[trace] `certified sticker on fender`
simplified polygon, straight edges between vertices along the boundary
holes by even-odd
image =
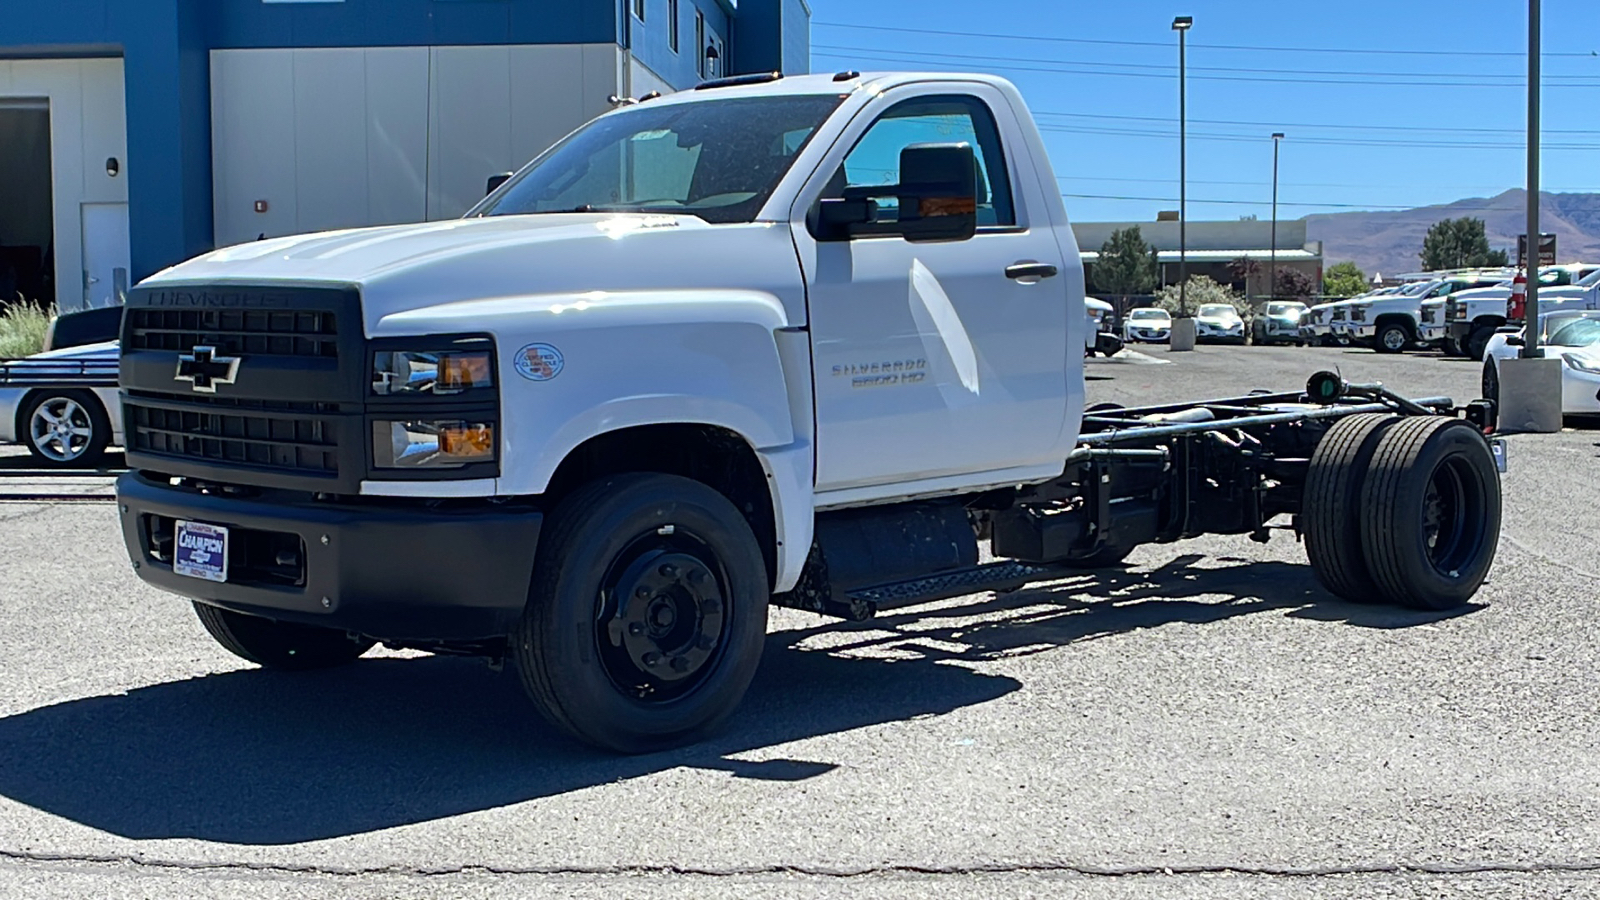
[[[523,377],[532,381],[548,381],[559,375],[564,367],[564,359],[560,351],[552,345],[544,343],[532,343],[518,350],[514,361],[517,372]]]
[[[177,521],[176,526],[176,537],[172,568],[176,574],[220,583],[227,581],[228,528],[195,522]]]

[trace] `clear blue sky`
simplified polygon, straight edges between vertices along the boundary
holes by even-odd
[[[1359,208],[1409,207],[1491,195],[1525,184],[1527,4],[1521,0],[1349,0],[1324,4],[1290,0],[1209,0],[1086,2],[1072,0],[810,0],[813,11],[813,71],[909,69],[989,71],[1015,80],[1042,125],[1062,190],[1068,197],[1069,212],[1078,220],[1153,220],[1157,210],[1178,206],[1177,40],[1169,25],[1176,14],[1195,17],[1188,39],[1189,218],[1225,219],[1270,214],[1273,131],[1282,131],[1279,218]],[[1595,0],[1544,0],[1544,190],[1600,192],[1600,26]]]

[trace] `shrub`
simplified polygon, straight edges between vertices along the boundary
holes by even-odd
[[[1223,285],[1204,275],[1194,275],[1189,278],[1187,292],[1187,304],[1189,312],[1192,316],[1202,304],[1227,303],[1233,306],[1244,320],[1250,319],[1250,307],[1245,297],[1233,288]],[[1156,295],[1158,305],[1175,316],[1179,314],[1179,299],[1180,293],[1178,285],[1169,285],[1161,288]]]
[[[30,303],[16,302],[0,313],[0,359],[25,357],[39,352],[43,349],[45,334],[52,317],[49,313]]]

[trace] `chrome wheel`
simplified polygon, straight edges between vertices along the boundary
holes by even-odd
[[[81,403],[71,397],[46,397],[36,404],[30,416],[30,440],[33,447],[40,455],[54,462],[67,463],[78,460],[88,453],[95,438],[93,417]]]

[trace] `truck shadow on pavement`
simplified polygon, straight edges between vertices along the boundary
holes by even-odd
[[[1268,562],[1201,568],[1196,557],[1180,557],[1151,572],[1114,570],[1021,591],[986,602],[961,601],[884,615],[867,623],[776,632],[770,636],[762,670],[729,731],[705,743],[673,752],[627,758],[601,754],[564,739],[542,724],[511,673],[496,674],[476,661],[439,657],[367,659],[339,670],[301,675],[246,669],[62,702],[0,719],[0,796],[106,832],[133,839],[189,838],[239,844],[276,845],[339,837],[481,811],[684,767],[728,772],[733,776],[791,782],[826,774],[834,763],[778,758],[747,760],[736,755],[811,737],[948,712],[1000,698],[1023,686],[1014,678],[980,673],[967,665],[1180,622],[1201,624],[1272,611],[1375,627],[1406,627],[1442,617],[1333,602],[1316,586],[1307,567]]]

